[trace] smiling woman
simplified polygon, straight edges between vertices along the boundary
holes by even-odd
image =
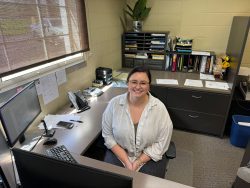
[[[66,1],[68,0],[52,1],[36,0],[22,1],[14,0],[10,1],[6,0],[0,0],[0,69],[0,77],[6,76],[15,73],[41,65],[50,63],[65,57],[84,52],[89,50],[87,26],[84,1],[78,0]]]
[[[167,160],[165,154],[169,146],[172,133],[173,125],[165,105],[158,99],[152,96],[149,91],[151,80],[150,70],[145,67],[135,67],[129,74],[127,78],[128,88],[128,92],[124,94],[117,96],[110,101],[103,115],[102,124],[102,136],[104,137],[105,143],[108,149],[103,160],[109,163],[124,167],[134,171],[138,171],[159,177],[164,178],[165,174]]]

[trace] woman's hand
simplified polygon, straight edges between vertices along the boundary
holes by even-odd
[[[133,170],[133,165],[128,159],[128,161],[123,164],[125,164],[125,168],[130,169],[128,170]]]
[[[135,171],[141,166],[141,161],[137,159],[138,160],[135,160],[132,164],[132,170]]]

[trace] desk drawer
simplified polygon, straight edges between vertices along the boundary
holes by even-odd
[[[168,108],[169,113],[171,118],[172,119],[174,128],[184,129],[186,130],[195,131],[203,133],[210,134],[218,136],[221,136],[221,132],[224,125],[225,118],[223,117],[217,116],[201,113],[191,111],[187,111],[174,109]]]
[[[169,88],[167,94],[167,107],[176,108],[180,109],[196,111],[212,114],[220,115],[224,115],[227,113],[230,97],[229,95],[212,93],[208,93],[189,90],[181,89],[175,89]]]

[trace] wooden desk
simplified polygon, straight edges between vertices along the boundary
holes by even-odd
[[[119,94],[123,93],[127,90],[123,88],[111,88],[101,96],[91,102],[90,103],[91,109],[83,112],[79,114],[83,123],[76,123],[72,129],[57,129],[54,136],[58,141],[57,146],[62,144],[66,146],[73,156],[79,163],[96,168],[128,176],[133,178],[133,188],[147,188],[156,187],[161,188],[165,187],[182,188],[188,188],[189,186],[184,185],[163,179],[141,173],[131,171],[127,169],[116,166],[100,161],[85,157],[81,155],[91,144],[95,139],[101,132],[101,120],[102,114],[107,105],[109,100],[115,96]],[[43,139],[38,144],[33,151],[39,153],[44,153],[46,149],[53,146],[43,146]],[[8,180],[11,184],[11,187],[15,187],[13,174],[13,170],[12,172],[7,172]],[[30,140],[27,140],[33,136],[35,131],[34,129],[32,130],[28,130],[26,134],[28,139],[26,139],[26,143]],[[11,164],[10,157],[9,160],[4,163],[10,165],[8,169],[12,169]],[[73,111],[67,108],[61,111],[68,112]],[[8,151],[6,146],[5,151],[5,155],[8,156]]]

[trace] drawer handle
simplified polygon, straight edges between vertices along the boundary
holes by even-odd
[[[198,96],[192,95],[192,98],[199,99],[203,98],[201,97],[203,96]]]
[[[200,116],[196,115],[188,115],[189,117],[194,118],[198,118]]]

